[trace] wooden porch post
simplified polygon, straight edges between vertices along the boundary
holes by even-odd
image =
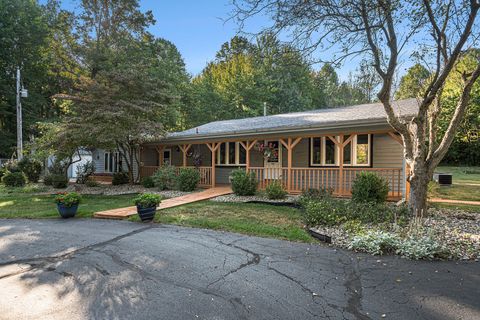
[[[207,147],[210,149],[211,153],[211,187],[214,188],[216,184],[216,174],[215,170],[216,160],[216,153],[219,148],[221,144],[220,142],[218,143],[212,142],[214,143],[206,143]]]
[[[254,141],[246,141],[246,143],[245,143],[241,141],[239,142],[242,147],[246,150],[246,172],[248,172],[250,167],[250,151],[254,146],[257,142],[257,140],[252,140]]]
[[[286,143],[284,139],[280,139],[281,144],[287,149],[287,192],[291,193],[292,187],[292,167],[293,149],[301,140],[303,138],[296,138],[293,142],[293,138],[288,138]]]
[[[187,153],[189,149],[190,149],[192,145],[190,144],[184,144],[179,146],[183,154],[183,167],[186,167],[187,165]]]
[[[339,146],[339,191],[340,195],[343,195],[344,193],[344,179],[343,175],[344,175],[343,169],[344,163],[344,135],[342,134],[340,135]]]

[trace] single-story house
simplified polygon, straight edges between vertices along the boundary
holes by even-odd
[[[288,192],[297,193],[309,188],[331,188],[337,196],[346,196],[350,194],[352,181],[360,171],[374,171],[389,181],[390,191],[389,196],[393,199],[403,198],[407,194],[406,169],[401,138],[387,122],[387,117],[382,104],[376,103],[352,106],[308,111],[212,122],[180,132],[171,133],[161,140],[145,144],[141,149],[139,174],[143,177],[152,175],[162,164],[170,164],[179,167],[195,167],[201,172],[201,186],[212,187],[219,184],[229,184],[230,173],[237,168],[243,168],[256,174],[260,190],[273,181],[281,181]],[[418,112],[417,99],[407,99],[393,102],[395,113],[407,119]],[[110,161],[111,155],[104,155],[104,161]]]

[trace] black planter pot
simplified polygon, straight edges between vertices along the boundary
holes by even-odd
[[[59,203],[57,203],[57,207],[58,211],[62,218],[69,218],[74,217],[78,209],[78,204],[73,205],[69,207]]]
[[[147,208],[143,208],[139,206],[137,206],[137,212],[142,222],[148,222],[153,220],[156,212],[156,206]]]

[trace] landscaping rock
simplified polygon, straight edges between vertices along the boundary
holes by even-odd
[[[295,203],[298,197],[299,196],[293,195],[287,195],[285,199],[270,200],[266,196],[259,194],[260,195],[250,196],[240,196],[233,194],[227,194],[229,195],[225,195],[217,197],[211,199],[212,201],[223,202],[238,202],[242,203],[251,202],[256,202],[279,203]]]

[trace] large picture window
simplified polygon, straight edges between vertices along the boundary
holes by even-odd
[[[310,139],[310,166],[338,166],[339,162],[340,148],[336,146],[334,142],[327,137],[315,137]],[[371,134],[364,134],[360,135],[356,135],[344,148],[343,161],[343,166],[369,166],[371,157],[370,152],[371,138]],[[344,139],[347,140],[350,136],[345,134]]]
[[[105,152],[104,157],[104,172],[109,173],[113,173],[121,171],[122,162],[121,159],[119,152]]]
[[[218,165],[222,165],[241,166],[246,164],[246,152],[242,145],[238,142],[229,142],[225,143],[222,143],[219,148],[217,152],[216,163]]]

